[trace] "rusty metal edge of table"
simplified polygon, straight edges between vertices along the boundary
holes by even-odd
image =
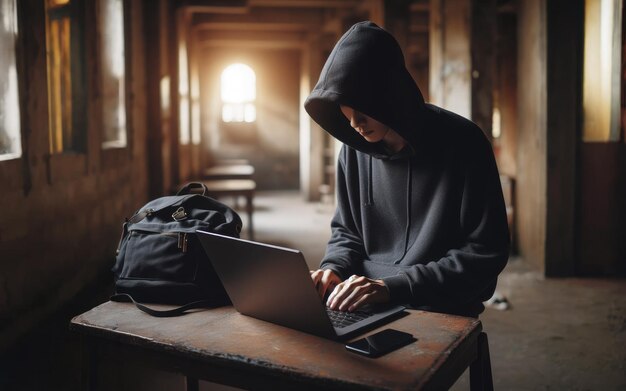
[[[375,388],[358,383],[353,383],[338,379],[331,379],[312,376],[293,367],[280,366],[267,361],[255,360],[244,356],[232,354],[214,354],[209,356],[201,352],[190,350],[185,351],[177,350],[175,345],[168,345],[136,334],[113,330],[92,324],[78,323],[79,315],[72,319],[69,329],[89,338],[89,342],[95,346],[105,341],[113,342],[119,348],[137,352],[144,351],[152,355],[157,367],[166,371],[180,373],[200,379],[218,381],[223,384],[242,387],[253,386],[258,389],[261,382],[271,382],[271,387],[286,387],[297,385],[300,389],[388,389],[383,387]],[[481,321],[478,320],[465,328],[470,331],[465,339],[456,339],[444,350],[450,353],[439,358],[430,370],[429,375],[424,377],[416,384],[411,385],[410,389],[436,390],[449,388],[477,357],[477,341],[482,329]],[[213,374],[224,371],[241,374],[236,382],[228,375],[207,377],[207,364]],[[173,356],[183,365],[172,366],[162,363],[170,363]]]

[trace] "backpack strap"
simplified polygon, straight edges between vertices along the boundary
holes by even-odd
[[[128,232],[128,221],[123,223],[123,227],[122,231],[118,244],[115,255],[116,255],[116,257],[119,255],[124,238]]]
[[[204,196],[208,196],[209,191],[207,187],[204,183],[196,182],[190,182],[183,187],[178,191],[176,195],[181,196],[179,195],[196,194],[200,194]],[[202,191],[201,193],[199,192]]]
[[[139,222],[148,216],[155,212],[154,209],[146,209],[138,212],[129,219],[127,221],[128,224],[134,224]]]
[[[123,293],[110,296],[110,301],[123,302],[133,302],[138,309],[151,315],[157,317],[173,317],[183,315],[187,310],[209,306],[213,303],[209,300],[203,300],[192,302],[176,308],[168,310],[156,310],[134,300],[132,296],[128,294]]]

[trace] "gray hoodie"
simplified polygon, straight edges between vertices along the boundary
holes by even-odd
[[[344,143],[337,166],[337,208],[331,223],[332,233],[320,268],[333,270],[343,279],[355,274],[385,281],[394,303],[410,305],[416,308],[472,316],[476,316],[484,310],[482,303],[492,295],[499,275],[508,260],[509,234],[499,177],[491,145],[479,127],[465,118],[424,102],[421,92],[408,72],[399,45],[390,34],[370,21],[353,25],[336,44],[323,69],[319,81],[305,103],[306,112],[326,131]],[[354,130],[340,111],[339,104],[351,107],[392,128],[407,141],[407,147],[396,153],[389,153],[382,143],[369,143]]]

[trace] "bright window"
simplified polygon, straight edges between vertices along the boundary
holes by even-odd
[[[621,108],[620,103],[621,56],[622,12],[621,1],[611,0],[585,0],[585,33],[583,88],[583,142],[607,142],[619,140]]]
[[[225,68],[221,75],[222,120],[225,122],[245,122],[250,123],[256,121],[256,108],[255,104],[256,94],[256,76],[252,68],[244,64],[236,63]]]
[[[194,145],[199,145],[201,141],[201,124],[200,101],[200,94],[199,77],[195,70],[192,74],[190,79],[191,85],[190,91],[191,95],[191,140]]]
[[[50,153],[79,152],[84,152],[86,141],[86,128],[84,124],[84,100],[80,92],[84,87],[82,77],[81,60],[81,34],[77,28],[79,24],[77,18],[76,0],[46,0],[46,35],[48,82]]]
[[[7,160],[21,157],[20,121],[20,115],[17,72],[16,67],[15,44],[18,31],[16,9],[16,0],[0,0],[0,160]]]
[[[100,46],[102,54],[102,84],[103,106],[103,148],[125,147],[127,143],[126,122],[125,89],[125,58],[124,35],[124,19],[123,0],[100,0],[100,10],[102,29]]]
[[[188,54],[185,42],[181,42],[179,49],[179,56],[178,60],[179,72],[179,141],[181,145],[187,145],[190,141],[190,113],[189,90]]]

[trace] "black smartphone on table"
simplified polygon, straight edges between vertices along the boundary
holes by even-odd
[[[370,357],[378,357],[404,346],[417,340],[411,334],[393,329],[386,329],[372,335],[349,343],[344,346],[349,351],[364,355]]]

